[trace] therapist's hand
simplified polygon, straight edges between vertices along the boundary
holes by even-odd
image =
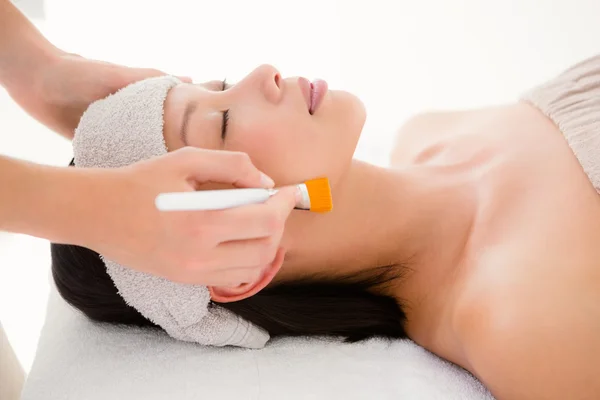
[[[130,83],[164,74],[156,69],[134,68],[88,59],[64,51],[51,44],[20,11],[10,0],[0,0],[0,84],[23,109],[46,126],[68,138],[72,138],[75,129],[82,114],[92,102],[105,97]],[[189,82],[189,78],[184,79]]]
[[[45,58],[29,75],[22,78],[9,91],[14,100],[26,111],[37,120],[51,129],[68,138],[72,138],[81,116],[90,104],[95,101],[101,99],[134,82],[156,76],[166,75],[162,71],[146,68],[133,68],[101,61],[91,60],[72,54],[57,51],[51,55]],[[191,82],[191,78],[179,77],[186,82]]]
[[[97,198],[94,212],[88,212],[87,222],[81,225],[90,228],[83,236],[88,241],[82,244],[125,266],[158,275],[177,282],[201,284],[211,286],[232,286],[255,281],[268,269],[279,268],[283,260],[280,244],[285,223],[296,202],[296,187],[285,187],[265,203],[217,211],[161,212],[156,209],[154,201],[160,192],[193,191],[200,184],[208,182],[230,183],[238,187],[272,187],[272,182],[255,167],[245,153],[206,150],[186,147],[163,156],[118,169],[101,172],[94,187],[102,193],[90,194]]]

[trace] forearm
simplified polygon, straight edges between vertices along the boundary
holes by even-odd
[[[56,242],[83,245],[87,240],[85,229],[91,227],[92,223],[89,219],[94,216],[93,206],[98,199],[98,181],[94,175],[101,175],[98,171],[45,166],[0,156],[0,230],[30,235]]]
[[[59,50],[43,37],[35,27],[9,0],[0,0],[0,84],[6,88],[9,92],[20,91],[26,86],[33,83],[39,68],[47,63]]]

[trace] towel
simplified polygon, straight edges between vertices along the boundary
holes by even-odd
[[[493,400],[492,396],[481,383],[466,371],[438,357],[408,340],[373,339],[350,345],[330,338],[273,338],[261,351],[232,347],[201,346],[176,340],[156,329],[146,329],[93,322],[77,312],[63,300],[52,285],[48,307],[37,350],[23,393],[22,400],[103,400],[107,399],[150,400],[176,399],[181,400],[211,399],[230,400],[322,400],[357,400],[368,399],[387,400],[408,399],[431,400]]]
[[[75,131],[73,146],[76,167],[117,168],[166,154],[167,150],[163,134],[164,102],[170,89],[182,82],[170,75],[148,79],[134,83],[103,99],[91,104],[82,117]],[[179,284],[163,278],[128,268],[102,256],[110,276],[123,299],[148,319],[161,327],[172,337],[180,340],[215,346],[235,346],[261,349],[270,338],[266,331],[231,312],[210,302],[210,295],[207,287],[200,285]]]

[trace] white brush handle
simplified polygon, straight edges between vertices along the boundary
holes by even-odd
[[[209,210],[221,210],[246,205],[263,203],[278,191],[272,189],[252,188],[244,188],[242,189],[235,189],[213,190],[170,193],[163,193],[158,195],[155,201],[156,207],[161,211],[186,211]]]

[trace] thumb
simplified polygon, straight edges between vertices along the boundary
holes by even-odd
[[[143,80],[148,78],[162,76],[167,75],[161,71],[156,69],[142,68],[132,68],[124,67],[119,75],[119,84],[123,87],[135,82]]]

